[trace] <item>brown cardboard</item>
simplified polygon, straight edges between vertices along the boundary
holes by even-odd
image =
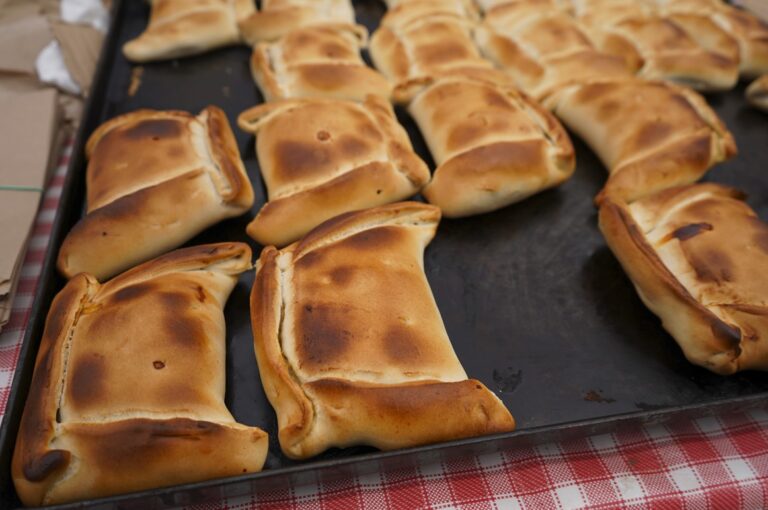
[[[0,152],[3,156],[3,164],[0,168],[0,186],[10,186],[40,188],[44,187],[50,153],[54,138],[54,130],[58,120],[57,93],[54,89],[47,88],[39,91],[24,93],[12,93],[0,92],[0,110],[3,114],[0,118]]]
[[[38,54],[53,38],[48,22],[42,15],[29,15],[16,20],[0,22],[0,72],[20,73],[34,75],[35,71],[35,61]]]
[[[90,87],[97,63],[104,36],[100,32],[89,26],[56,22],[51,25],[55,37],[61,45],[65,63],[73,79],[81,88],[86,96]]]
[[[4,158],[4,163],[0,168],[0,231],[2,235],[0,246],[0,328],[7,322],[28,238],[53,159],[52,152],[57,150],[59,135],[57,91],[49,88],[31,92],[11,92],[0,88],[0,109],[4,114],[0,119],[0,152]]]

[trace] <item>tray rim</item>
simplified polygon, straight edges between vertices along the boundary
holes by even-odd
[[[330,480],[348,476],[340,471],[349,468],[365,473],[372,467],[396,466],[422,458],[462,457],[470,451],[476,454],[524,445],[533,445],[575,437],[584,437],[642,424],[665,423],[682,418],[691,419],[710,415],[730,409],[744,411],[768,404],[768,391],[751,395],[732,397],[710,402],[616,414],[605,417],[520,429],[510,432],[450,441],[391,451],[378,451],[318,461],[309,460],[302,464],[230,477],[157,488],[107,497],[44,507],[49,509],[66,510],[77,508],[144,508],[143,503],[154,499],[155,507],[168,508],[186,503],[168,502],[209,489],[222,489],[240,486],[257,494],[270,482],[269,487],[296,486],[295,481],[308,474],[321,473]],[[41,271],[23,338],[0,430],[0,465],[10,465],[20,420],[31,381],[49,306],[56,293],[56,284],[61,278],[56,271],[56,257],[65,233],[66,218],[79,210],[71,207],[71,202],[85,191],[77,189],[77,181],[84,178],[85,168],[84,146],[101,112],[111,69],[110,58],[117,50],[117,34],[127,0],[115,0],[112,4],[109,27],[99,56],[94,79],[75,138]],[[9,469],[0,479],[0,508],[25,508],[14,506],[15,493]],[[195,503],[213,500],[216,495],[202,499],[192,499]]]

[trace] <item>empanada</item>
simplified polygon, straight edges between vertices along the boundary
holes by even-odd
[[[768,75],[765,75],[750,84],[746,91],[746,97],[751,105],[760,110],[768,112]]]
[[[14,453],[11,470],[16,490],[24,505],[48,505],[259,471],[264,464],[268,444],[267,435],[261,429],[238,424],[225,406],[225,328],[223,307],[240,274],[251,267],[251,249],[243,243],[223,243],[182,249],[147,262],[101,285],[88,273],[73,278],[55,298],[49,312]]]
[[[408,105],[408,110],[419,126],[437,166],[432,179],[422,192],[429,202],[440,207],[446,217],[460,217],[492,211],[521,200],[544,189],[560,184],[572,175],[575,165],[574,150],[564,129],[551,114],[512,86],[494,83],[466,74],[457,73],[438,76],[433,83],[412,92],[414,96]]]
[[[567,14],[552,0],[520,0],[495,7],[487,12],[484,22],[475,33],[476,40],[484,56],[492,61],[512,77],[518,87],[538,100],[544,100],[567,85],[583,83],[597,79],[606,79],[630,76],[633,72],[623,58],[598,51],[577,21]]]
[[[584,140],[600,158],[611,174],[601,195],[612,194],[627,200],[632,200],[659,190],[696,181],[712,166],[737,154],[733,137],[702,97],[692,90],[666,82],[652,82],[633,78],[623,80],[605,81],[572,86],[558,94],[552,107],[554,112],[565,125]]]
[[[641,78],[670,80],[703,91],[716,91],[729,90],[735,86],[739,75],[739,57],[727,51],[711,50],[701,45],[684,27],[677,24],[672,19],[653,15],[627,18],[613,24],[591,27],[590,35],[598,42],[598,48],[607,53],[623,57],[629,66],[637,66],[637,73]]]
[[[388,99],[377,96],[369,96],[363,103],[329,99],[292,99],[262,104],[244,112],[237,119],[242,130],[256,134],[256,151],[269,200],[248,226],[247,233],[263,245],[283,246],[296,240],[324,221],[341,213],[385,204],[404,199],[417,193],[429,179],[429,168],[414,152],[405,130],[398,123]]]
[[[370,94],[389,97],[391,90],[389,82],[385,77],[365,64],[360,55],[360,49],[367,44],[367,30],[359,25],[325,24],[296,29],[277,41],[269,43],[259,43],[255,46],[251,62],[252,74],[266,101],[287,98],[314,97],[325,97],[363,101]]]
[[[80,272],[87,272],[101,280],[181,245],[206,228],[224,219],[240,215],[249,210],[254,200],[253,190],[242,163],[236,143],[225,114],[218,108],[209,106],[196,117],[181,111],[140,110],[117,117],[101,125],[90,137],[86,146],[86,155],[89,160],[86,177],[87,191],[87,213],[68,234],[60,249],[57,264],[62,274],[69,278]]]
[[[262,252],[250,301],[256,354],[264,390],[277,414],[281,449],[291,458],[308,458],[329,448],[364,444],[387,450],[513,430],[514,420],[501,401],[479,381],[468,379],[449,340],[423,270],[423,250],[435,234],[440,215],[437,207],[416,203],[398,203],[339,216],[318,227],[300,241],[280,251],[270,246]]]
[[[728,374],[747,369],[768,369],[768,271],[768,227],[743,200],[741,192],[716,184],[708,183],[668,189],[629,204],[609,198],[602,203],[600,210],[600,227],[609,245],[635,286],[641,299],[661,320],[664,327],[677,341],[689,361],[720,374]]]
[[[763,21],[749,11],[732,6],[719,0],[655,0],[661,13],[674,15],[682,13],[707,16],[737,41],[739,48],[740,70],[743,77],[752,78],[768,73],[768,24]]]
[[[243,37],[249,44],[254,45],[260,41],[269,41],[277,39],[296,29],[318,24],[335,23],[347,24],[351,25],[355,23],[355,13],[350,0],[262,0],[261,9],[240,22],[239,26]]]
[[[491,68],[492,64],[481,56],[473,40],[472,33],[475,24],[460,5],[429,1],[418,0],[402,3],[388,12],[382,19],[379,27],[372,36],[369,50],[374,66],[397,85],[412,79],[422,79],[444,71],[460,67],[480,67]]]
[[[128,59],[134,62],[145,62],[194,55],[219,47],[238,43],[241,39],[237,23],[255,12],[254,0],[151,0],[151,14],[147,28],[143,33],[123,46],[123,52]]]

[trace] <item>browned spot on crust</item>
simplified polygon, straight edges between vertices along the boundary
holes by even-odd
[[[418,347],[419,340],[416,332],[411,328],[402,324],[397,324],[389,328],[384,338],[384,350],[389,358],[395,362],[411,362],[419,357],[420,353]]]
[[[733,269],[733,265],[731,259],[725,252],[714,249],[687,249],[685,244],[681,244],[688,260],[691,266],[694,270],[699,280],[706,282],[719,283],[732,281]]]
[[[671,235],[681,241],[685,241],[698,235],[704,232],[713,230],[713,226],[708,223],[703,222],[701,223],[695,223],[686,225],[675,230]]]
[[[206,293],[202,286],[198,285],[197,287],[196,285],[196,294],[197,300],[201,303],[205,303],[206,301]]]
[[[342,158],[355,158],[365,154],[369,149],[369,145],[362,138],[355,136],[348,135],[340,138],[338,141],[340,148]]]
[[[438,44],[433,44],[425,45],[417,49],[416,54],[416,58],[418,61],[428,65],[435,65],[447,62],[457,61],[473,57],[473,55],[466,45],[454,41],[448,42],[445,41]]]
[[[350,266],[339,266],[332,270],[330,276],[334,283],[342,287],[351,282],[353,278],[354,272],[354,268]]]
[[[347,351],[353,339],[350,331],[344,329],[344,318],[347,313],[347,308],[343,306],[322,305],[317,304],[302,307],[299,311],[297,323],[300,341],[297,347],[299,358],[309,365],[326,366],[330,365]]]
[[[151,294],[157,290],[155,285],[149,282],[145,282],[129,286],[121,289],[114,293],[111,298],[112,301],[118,303],[122,303],[138,299]]]
[[[105,376],[105,364],[102,356],[98,354],[85,355],[82,359],[77,360],[71,370],[71,374],[69,392],[73,401],[78,405],[86,404],[93,401],[98,400],[102,397],[102,382]]]
[[[24,465],[23,469],[24,477],[31,482],[40,482],[58,470],[68,465],[70,458],[70,452],[62,450],[49,450],[42,455],[31,459]]]
[[[362,252],[367,252],[370,250],[376,251],[377,249],[392,245],[403,234],[399,227],[393,226],[386,226],[362,231],[343,240],[344,245],[360,250]]]
[[[332,160],[330,149],[323,146],[319,147],[314,145],[293,141],[286,140],[276,143],[274,151],[274,158],[281,173],[285,175],[286,179],[298,178],[304,175],[313,173],[318,167],[327,165]]]
[[[634,140],[633,146],[639,150],[655,146],[663,141],[673,133],[674,129],[669,123],[659,120],[659,121],[646,124],[641,127]]]
[[[317,140],[322,141],[326,141],[330,139],[331,137],[330,133],[324,130],[321,130],[316,133]]]
[[[163,361],[157,360],[153,362],[153,367],[158,370],[162,369],[165,367],[165,363]]]
[[[318,251],[312,251],[302,256],[296,263],[296,272],[304,271],[316,265],[321,263],[324,258],[322,252]]]
[[[185,307],[167,307],[168,314],[163,317],[165,334],[165,338],[167,342],[173,342],[181,346],[186,349],[202,346],[205,342],[206,338],[202,324],[199,319],[193,316],[180,314],[180,311],[184,310],[189,302],[182,297],[184,296],[179,296],[179,303],[184,303]]]
[[[125,139],[132,140],[146,140],[144,139],[158,140],[162,138],[170,138],[182,136],[183,126],[178,120],[164,119],[150,119],[139,122],[132,126],[124,130],[121,134]]]

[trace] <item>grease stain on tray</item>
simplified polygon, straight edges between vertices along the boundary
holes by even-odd
[[[513,367],[508,367],[503,370],[494,369],[492,375],[497,391],[503,393],[510,393],[516,390],[522,380],[522,370],[514,371]]]
[[[611,403],[615,402],[615,399],[607,397],[602,394],[602,390],[588,390],[585,394],[583,398],[585,401],[601,403]]]

